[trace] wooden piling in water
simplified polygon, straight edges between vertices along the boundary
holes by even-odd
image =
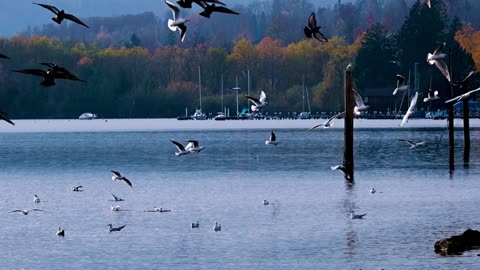
[[[470,153],[470,135],[469,114],[469,103],[468,99],[464,99],[463,102],[463,115],[464,135],[464,166],[468,166]],[[464,94],[468,92],[468,81],[469,80],[465,81],[463,85],[462,84],[463,94]]]
[[[449,141],[449,165],[450,173],[453,173],[454,169],[454,119],[453,102],[448,103],[448,119]],[[449,61],[448,67],[450,75],[450,81],[451,79],[452,74],[451,61],[451,51],[449,47],[448,59],[448,63]],[[454,95],[453,90],[453,85],[449,82],[450,87],[448,99],[452,99]]]
[[[345,71],[344,86],[344,106],[345,110],[344,127],[344,152],[343,165],[345,168],[347,173],[346,180],[350,182],[354,182],[354,168],[353,145],[353,131],[354,125],[353,120],[354,118],[352,105],[353,103],[353,80],[351,66],[349,65]]]

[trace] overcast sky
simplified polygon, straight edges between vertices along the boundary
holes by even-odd
[[[0,36],[11,36],[27,28],[27,26],[37,26],[53,22],[49,19],[54,16],[52,12],[31,3],[36,2],[53,5],[60,9],[64,9],[67,13],[71,13],[80,18],[99,16],[107,16],[129,14],[136,14],[148,11],[152,11],[159,15],[163,14],[167,9],[163,0],[32,0],[1,0],[0,17]],[[221,0],[229,6],[233,6],[237,4],[249,3],[253,1],[265,1],[263,0]],[[332,5],[338,0],[309,0],[313,3],[320,5]],[[348,2],[351,0],[342,0],[342,2]]]

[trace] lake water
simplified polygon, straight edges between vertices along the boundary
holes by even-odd
[[[381,269],[478,269],[480,262],[479,251],[467,252],[461,256],[441,257],[434,253],[433,246],[436,240],[463,232],[466,228],[480,229],[479,197],[480,187],[480,128],[472,129],[472,150],[470,166],[464,169],[462,158],[462,134],[459,129],[456,134],[456,169],[453,175],[449,175],[447,137],[445,133],[437,152],[437,143],[442,133],[445,121],[430,128],[413,127],[399,128],[393,125],[382,128],[360,128],[355,131],[355,185],[346,185],[341,172],[330,170],[330,166],[341,164],[343,155],[343,132],[342,128],[320,129],[310,133],[303,132],[314,122],[304,122],[305,128],[289,128],[287,123],[269,121],[268,129],[262,129],[256,120],[254,128],[230,129],[231,122],[218,129],[174,130],[175,126],[161,130],[127,131],[102,129],[91,132],[72,132],[66,126],[80,126],[90,122],[59,121],[47,132],[35,132],[34,122],[18,122],[24,132],[15,132],[5,125],[0,126],[0,185],[0,269]],[[183,141],[196,138],[206,149],[197,155],[174,156],[175,148],[168,139]],[[133,182],[133,188],[111,180],[111,170],[120,171]],[[427,146],[411,150],[397,139],[428,140]],[[276,124],[279,146],[263,144]],[[25,208],[39,208],[45,211],[24,215],[10,211]],[[349,214],[351,210],[361,213],[368,213],[364,220],[351,220]],[[155,206],[171,209],[170,213],[144,213]],[[121,232],[108,233],[109,222],[116,226],[127,225]],[[111,192],[123,198],[125,202],[113,203],[108,201]],[[65,239],[54,235],[59,225],[66,229]],[[109,207],[115,203],[128,211],[112,212]],[[212,229],[214,222],[222,223],[222,231],[215,233]],[[84,186],[84,192],[72,192],[71,188],[77,185]],[[33,203],[33,193],[43,199],[40,204]],[[191,229],[190,224],[199,220],[200,229]],[[370,187],[378,189],[376,194],[369,194]],[[271,204],[265,207],[261,202],[268,199]],[[137,125],[134,119],[123,123]]]

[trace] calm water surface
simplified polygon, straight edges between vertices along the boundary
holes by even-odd
[[[329,167],[341,163],[343,155],[343,130],[323,129],[309,133],[299,130],[277,131],[279,146],[264,145],[270,130],[149,132],[34,133],[0,134],[1,153],[0,158],[0,269],[380,269],[478,269],[480,264],[479,250],[455,257],[440,257],[433,252],[433,244],[438,239],[462,232],[468,228],[480,229],[479,195],[480,189],[480,130],[472,130],[472,151],[470,168],[463,168],[461,148],[462,133],[457,132],[457,169],[451,178],[448,171],[447,140],[445,136],[436,153],[436,145],[442,129],[358,129],[355,134],[356,182],[354,186],[346,185],[340,172],[332,172]],[[175,148],[168,139],[182,141],[196,138],[206,149],[198,155],[174,156]],[[428,146],[411,150],[397,139],[429,140]],[[122,182],[112,182],[110,170],[120,171],[133,182],[133,189]],[[110,192],[127,200],[116,204],[129,211],[111,212]],[[24,215],[10,210],[35,207],[46,211]],[[172,209],[170,213],[143,213],[154,206]],[[107,226],[111,222],[114,226],[127,225],[120,233],[108,233]],[[368,213],[365,220],[350,220],[349,212]],[[59,225],[65,228],[67,237],[60,239],[54,234]],[[211,228],[216,221],[222,224],[222,231],[216,233]],[[74,185],[83,185],[85,191],[76,193],[70,190]],[[33,203],[34,192],[43,200],[39,205]],[[190,224],[199,220],[201,229],[191,229]],[[262,206],[262,199],[268,199],[272,205]],[[375,194],[368,193],[371,186],[379,191]]]

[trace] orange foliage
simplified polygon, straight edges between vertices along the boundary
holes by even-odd
[[[77,65],[89,65],[93,63],[92,59],[88,57],[84,57],[80,59],[77,63]]]
[[[460,45],[464,50],[471,54],[477,68],[480,68],[480,31],[476,31],[472,26],[465,26],[456,33],[455,39]]]

